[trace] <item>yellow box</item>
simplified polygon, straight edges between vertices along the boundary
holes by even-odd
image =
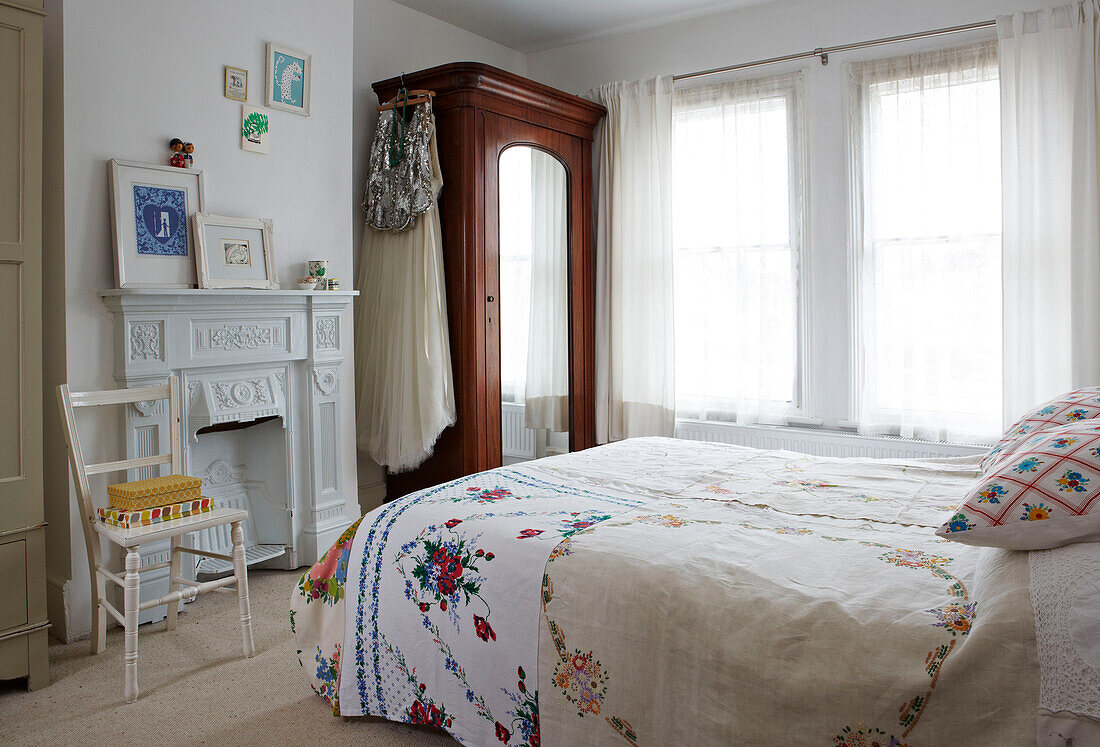
[[[162,506],[201,498],[201,479],[182,475],[168,475],[166,476],[107,486],[109,507],[125,511],[133,511]]]

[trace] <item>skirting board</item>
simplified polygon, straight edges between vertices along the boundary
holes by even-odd
[[[71,580],[62,577],[47,568],[46,575],[46,590],[47,614],[51,624],[49,631],[50,636],[64,643],[73,642],[72,632],[70,622],[69,596],[71,585]],[[84,636],[90,638],[90,633]]]

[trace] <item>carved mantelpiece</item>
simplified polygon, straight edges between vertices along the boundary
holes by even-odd
[[[355,479],[354,404],[351,398],[353,372],[349,314],[353,291],[316,291],[124,289],[101,292],[102,300],[115,319],[115,379],[121,387],[164,382],[171,373],[181,378],[182,421],[179,425],[185,471],[196,476],[225,473],[226,465],[215,465],[199,447],[200,428],[278,417],[285,435],[285,484],[282,475],[257,489],[278,502],[286,500],[286,517],[279,522],[278,542],[285,542],[286,554],[279,562],[287,568],[312,564],[359,514]],[[128,458],[160,453],[168,440],[167,408],[139,406],[126,409],[124,442]],[[156,476],[153,467],[131,473],[128,480]],[[252,527],[254,535],[271,537],[270,528]],[[259,477],[248,472],[248,485],[260,485]],[[245,474],[245,465],[229,465]],[[208,480],[210,489],[224,487]]]

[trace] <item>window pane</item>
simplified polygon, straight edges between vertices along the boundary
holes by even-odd
[[[780,420],[796,406],[799,328],[797,276],[801,218],[800,137],[797,106],[801,81],[798,75],[678,91],[674,115],[673,204],[677,408],[679,416],[744,422]]]
[[[862,344],[861,427],[870,432],[898,430],[902,435],[945,440],[987,440],[1000,434],[1002,389],[999,92],[995,54],[991,44],[854,65],[860,123],[855,134],[862,145],[862,192],[863,222],[859,252],[859,338]]]

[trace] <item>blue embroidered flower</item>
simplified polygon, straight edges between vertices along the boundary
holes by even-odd
[[[996,504],[1000,503],[1000,496],[1006,495],[1007,491],[1000,484],[992,483],[978,492],[979,499],[978,500],[979,503],[992,503]]]
[[[1077,442],[1079,440],[1075,438],[1064,437],[1063,437],[1052,440],[1052,447],[1061,449],[1065,448]]]
[[[1065,492],[1076,492],[1078,493],[1087,491],[1086,485],[1090,480],[1078,472],[1070,470],[1067,470],[1062,477],[1056,480],[1060,491]]]
[[[1022,435],[1026,434],[1031,431],[1033,426],[1029,424],[1024,424],[1019,427],[1014,433],[1014,435]]]
[[[1066,414],[1067,421],[1078,421],[1086,419],[1088,412],[1083,409],[1076,409]]]
[[[966,531],[974,528],[976,526],[968,522],[964,514],[960,512],[954,515],[949,521],[947,527],[948,532],[953,532]]]
[[[1037,415],[1049,415],[1056,411],[1056,406],[1052,405],[1047,405],[1038,411]]]
[[[1041,463],[1037,457],[1028,457],[1015,466],[1012,471],[1021,474],[1028,472],[1035,472]]]

